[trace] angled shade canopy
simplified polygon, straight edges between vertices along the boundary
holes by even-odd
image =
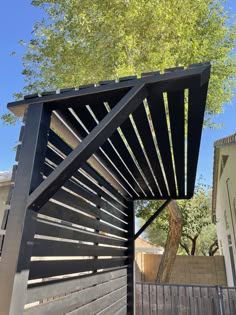
[[[162,74],[156,72],[143,74],[141,78],[131,77],[121,78],[119,82],[104,81],[96,85],[81,86],[77,89],[65,89],[58,91],[26,96],[24,100],[8,104],[8,108],[18,116],[24,116],[24,125],[21,130],[16,160],[19,164],[14,167],[13,176],[14,188],[9,195],[9,206],[5,212],[2,230],[0,270],[0,314],[111,314],[134,314],[134,240],[172,199],[192,198],[194,190],[197,164],[210,72],[210,64],[197,64],[186,69],[180,68],[170,69]],[[135,235],[133,201],[138,199],[161,199],[166,200],[162,206]]]

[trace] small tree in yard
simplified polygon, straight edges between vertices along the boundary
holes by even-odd
[[[195,255],[214,255],[218,248],[215,226],[211,222],[211,208],[210,203],[211,197],[211,193],[205,189],[202,185],[199,185],[196,190],[194,197],[189,200],[173,201],[168,207],[168,211],[164,211],[146,231],[145,235],[153,244],[165,246],[165,250],[156,279],[159,282],[168,282],[171,274],[171,269],[174,263],[176,254],[179,249],[180,254]],[[145,219],[150,217],[162,203],[161,201],[154,201],[144,202],[140,201],[136,203],[136,216]]]

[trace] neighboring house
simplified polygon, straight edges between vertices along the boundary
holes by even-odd
[[[5,204],[8,196],[9,188],[10,190],[11,178],[11,171],[0,171],[0,229],[1,227],[2,220],[6,206]]]
[[[159,254],[163,254],[164,250],[164,248],[159,246],[158,247],[143,239],[139,237],[135,240],[135,252],[137,253],[141,252],[146,253]]]
[[[228,286],[236,286],[236,134],[232,135],[214,142],[214,158],[213,181],[213,219],[216,223],[220,250],[223,254],[225,258],[225,265],[226,269]]]

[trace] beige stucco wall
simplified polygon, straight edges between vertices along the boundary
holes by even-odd
[[[4,212],[4,211],[6,207],[5,203],[7,198],[10,186],[10,182],[3,182],[5,183],[0,183],[0,228],[1,226],[3,216]]]
[[[211,257],[203,256],[177,256],[174,265],[171,277],[170,279],[170,283],[179,284],[214,285],[220,285],[224,286],[227,285],[226,274],[225,270],[224,257],[222,256],[215,256]],[[136,264],[138,265],[136,271],[136,280],[139,281],[151,282],[155,282],[155,278],[158,270],[162,255],[147,254],[143,253],[142,258],[140,253],[136,259]]]
[[[233,282],[233,275],[232,271],[228,240],[228,236],[231,236],[232,243],[232,247],[234,259],[234,268],[236,269],[235,262],[236,264],[236,246],[235,242],[236,234],[235,236],[236,228],[236,144],[230,144],[219,147],[220,156],[219,156],[217,193],[216,202],[216,210],[217,232],[220,248],[222,253],[225,257],[225,261],[227,277],[228,286],[236,286],[236,283]],[[226,164],[223,170],[222,174],[220,174],[221,163],[222,159],[222,155],[227,155],[229,156]],[[228,198],[227,184],[228,182],[229,194]],[[229,201],[229,196],[230,198],[230,204]]]

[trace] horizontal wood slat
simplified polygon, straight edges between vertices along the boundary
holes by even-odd
[[[59,279],[51,281],[37,283],[33,283],[28,286],[27,295],[27,299],[26,304],[31,303],[35,301],[46,299],[55,296],[59,296],[67,293],[68,292],[72,292],[85,289],[103,283],[108,282],[117,278],[119,278],[127,275],[127,271],[126,267],[121,269],[114,270],[107,272],[103,272],[72,278]]]
[[[126,199],[110,184],[95,170],[87,163],[85,163],[81,166],[81,170],[82,169],[86,172],[93,178],[102,186],[104,187],[113,195],[123,204],[127,203],[126,202]],[[50,130],[49,135],[49,142],[54,146],[60,150],[58,151],[60,151],[67,156],[68,155],[72,152],[72,148],[63,141],[54,131]]]
[[[80,209],[92,215],[100,216],[98,215],[102,212],[97,208],[93,206],[77,195],[77,196],[66,191],[64,189],[60,189],[54,194],[53,199],[65,204],[71,207],[78,209]],[[110,208],[110,213],[114,215],[118,218],[124,221],[128,220],[127,219],[127,216],[123,213],[117,210],[116,209],[115,214],[113,214],[114,212],[111,206],[109,209],[109,204],[107,204],[107,210],[108,212]],[[105,204],[105,202],[101,202],[101,204]],[[66,185],[67,188],[70,185]]]
[[[93,193],[84,187],[83,187],[78,183],[72,180],[68,180],[63,186],[65,188],[74,193],[78,195],[78,197],[82,197],[87,200],[89,201],[87,202],[93,203],[101,208],[102,208],[107,211],[113,215],[118,217],[119,218],[127,219],[127,215],[114,207],[113,205],[102,199],[101,198],[100,196]],[[49,165],[45,165],[45,170],[47,173],[47,175],[49,175],[51,171],[51,167]],[[53,198],[59,194],[61,190],[59,190],[54,196]],[[127,211],[127,209],[123,207],[122,211]],[[66,203],[66,198],[65,198],[63,203],[67,204]]]
[[[88,315],[95,314],[101,311],[105,308],[113,303],[118,300],[126,296],[127,294],[127,287],[124,287],[114,291],[107,295],[92,302],[87,304],[80,308],[74,311],[69,313],[68,315],[81,315],[79,314]]]
[[[82,244],[56,241],[41,239],[34,239],[33,250],[32,256],[127,256],[127,249],[101,246],[91,245]]]
[[[99,315],[109,315],[114,314],[114,315],[122,309],[125,311],[123,308],[125,308],[125,306],[127,311],[127,307],[126,307],[127,303],[127,297],[125,296],[123,297],[117,301],[110,305],[99,313]],[[127,314],[127,312],[123,313],[126,314]]]
[[[116,228],[114,230],[114,226],[111,226],[96,219],[96,217],[90,217],[62,206],[52,202],[48,202],[46,207],[45,205],[41,210],[40,213],[48,216],[66,221],[71,223],[80,225],[81,226],[90,228],[101,231],[120,236],[125,236],[124,232],[116,229]],[[108,223],[115,225],[115,226],[123,229],[127,228],[127,226],[124,222],[116,220],[112,216]]]
[[[110,245],[126,247],[127,243],[126,239],[122,239],[103,235],[96,232],[87,231],[83,229],[69,227],[69,226],[62,223],[56,223],[45,220],[38,219],[37,221],[36,230],[35,234],[53,237],[58,238],[75,240],[87,242],[91,242]]]
[[[127,277],[120,277],[122,278],[115,279],[108,282],[79,291],[73,293],[46,303],[40,304],[30,309],[25,311],[25,314],[32,314],[43,315],[47,314],[53,315],[65,313],[77,308],[83,305],[87,304],[93,300],[105,296],[111,292],[115,291],[125,286],[127,281]]]
[[[84,184],[91,189],[100,196],[111,203],[113,206],[122,211],[124,211],[125,207],[120,204],[117,200],[105,191],[103,190],[101,184],[99,188],[96,180],[92,178],[90,179],[80,172],[78,171],[72,176],[80,182]],[[59,165],[63,160],[63,158],[56,153],[52,148],[48,147],[46,156],[48,160],[57,165]],[[51,168],[46,171],[46,169],[44,170],[47,172],[46,177],[48,173],[49,175],[53,170],[53,168]],[[49,166],[45,164],[46,168]]]
[[[71,260],[66,260],[44,261],[32,261],[30,264],[30,268],[29,279],[34,279],[51,277],[56,276],[76,273],[88,271],[94,271],[98,269],[102,269],[120,267],[127,265],[127,259],[121,258],[115,258],[113,259],[93,259]]]

